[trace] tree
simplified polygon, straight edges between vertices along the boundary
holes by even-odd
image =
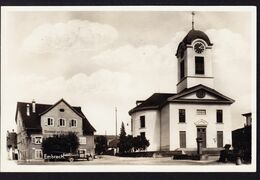
[[[121,153],[125,153],[127,148],[126,147],[127,140],[126,135],[124,124],[122,121],[120,132],[119,139],[118,148],[119,146],[119,152]]]
[[[107,138],[104,136],[99,136],[95,139],[96,145],[96,146],[95,150],[97,154],[100,154],[106,152],[108,147],[107,146]]]
[[[141,150],[146,150],[147,148],[150,144],[148,140],[147,140],[145,136],[137,136],[133,138],[133,147],[134,151]]]
[[[124,124],[122,121],[120,132],[118,147],[119,147],[119,152],[122,154],[132,152],[134,149],[134,151],[141,150],[146,150],[147,148],[150,144],[148,140],[147,140],[145,136],[138,136],[134,137],[131,135],[126,136],[125,127],[124,128]]]
[[[60,153],[76,153],[77,150],[79,146],[79,140],[76,134],[72,132],[67,133],[69,134],[54,135],[53,137],[48,137],[50,138],[43,139],[42,145],[43,149],[43,153],[48,155]]]
[[[120,136],[120,140],[122,137],[122,139],[126,137],[125,127],[123,122],[121,123]]]

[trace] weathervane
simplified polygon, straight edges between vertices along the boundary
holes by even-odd
[[[194,19],[195,13],[196,12],[192,11],[192,30],[194,30]]]

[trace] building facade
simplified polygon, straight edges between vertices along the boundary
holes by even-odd
[[[251,112],[249,113],[242,114],[246,119],[246,123],[245,123],[243,128],[240,128],[232,131],[232,145],[235,150],[237,150],[241,151],[242,155],[242,159],[247,162],[251,162],[252,154],[252,114]]]
[[[7,145],[8,159],[11,160],[17,160],[18,158],[17,143],[17,134],[18,133],[14,132],[14,128],[11,132],[7,131],[7,135],[6,139]]]
[[[203,148],[221,148],[226,144],[232,144],[232,139],[231,134],[232,128],[230,107],[234,100],[222,94],[214,89],[214,82],[212,56],[213,45],[210,41],[209,37],[203,32],[192,28],[179,44],[176,54],[178,67],[178,74],[177,93],[155,93],[147,99],[143,101],[139,100],[134,108],[129,111],[131,118],[132,136],[145,135],[151,144],[146,151],[172,151],[182,149],[194,149],[197,147],[196,138],[199,137],[203,140]]]
[[[78,136],[79,140],[79,146],[78,150],[80,154],[84,155],[89,154],[94,155],[94,150],[95,146],[94,141],[94,134],[95,130],[88,120],[82,112],[80,107],[73,107],[68,104],[65,100],[62,99],[53,105],[45,104],[39,104],[34,101],[30,103],[20,102],[17,103],[16,117],[15,120],[17,124],[17,137],[18,159],[21,160],[41,160],[44,156],[42,152],[42,142],[44,138],[51,137],[54,135],[66,134],[70,132],[74,132]]]

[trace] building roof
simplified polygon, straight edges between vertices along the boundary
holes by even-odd
[[[190,44],[194,41],[193,40],[197,39],[201,39],[205,41],[206,42],[208,46],[212,46],[213,44],[211,43],[209,38],[203,31],[191,29],[188,33],[184,38],[179,44],[176,52],[176,54],[177,58],[180,54],[182,52],[187,48],[186,45],[192,45]]]
[[[119,144],[120,140],[115,138],[116,139],[111,140],[108,145],[109,147],[113,148],[117,148],[118,146],[118,142]]]
[[[208,87],[201,84],[188,88],[184,90],[177,94],[173,93],[156,93],[151,96],[142,103],[137,106],[129,111],[130,116],[132,113],[144,110],[153,110],[160,109],[165,105],[169,103],[180,103],[207,104],[231,104],[235,101],[234,100],[224,95],[213,89]],[[181,98],[202,89],[205,91],[209,94],[213,95],[218,98],[216,99],[193,99]]]
[[[135,112],[142,110],[147,110],[158,109],[160,105],[164,103],[168,98],[175,95],[175,93],[154,93],[154,94],[137,106],[129,111],[129,113],[130,115]]]
[[[171,98],[167,99],[171,102],[187,102],[204,103],[218,103],[231,104],[236,101],[220,93],[214,89],[213,89],[201,84],[198,85],[194,86],[190,88],[187,88],[182,91]],[[197,91],[199,90],[202,89],[206,91],[208,93],[212,95],[217,96],[218,99],[217,100],[201,99],[179,99],[182,97]]]
[[[17,122],[18,109],[21,114],[21,116],[23,123],[24,128],[29,132],[33,133],[34,132],[41,132],[42,128],[41,127],[41,115],[45,114],[46,113],[62,101],[63,102],[67,105],[77,114],[83,119],[83,133],[85,134],[92,133],[95,131],[96,131],[92,125],[90,124],[88,120],[85,116],[81,110],[81,107],[71,106],[63,99],[61,99],[61,100],[54,104],[55,105],[46,104],[42,104],[36,103],[36,112],[34,113],[32,112],[32,108],[28,108],[30,109],[30,116],[27,116],[27,104],[32,105],[32,103],[24,102],[19,102],[17,103],[17,107],[15,121]]]

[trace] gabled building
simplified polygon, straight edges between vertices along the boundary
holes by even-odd
[[[180,43],[176,52],[178,70],[177,74],[178,78],[177,89],[177,93],[155,93],[144,101],[140,100],[136,102],[136,107],[130,110],[132,135],[137,137],[138,135],[145,136],[149,140],[150,144],[147,151],[170,151],[188,149],[194,149],[197,147],[196,138],[199,137],[203,139],[202,148],[222,148],[224,144],[232,144],[231,132],[232,128],[230,107],[234,100],[222,94],[214,88],[213,63],[212,55],[213,45],[207,35],[203,32],[192,28]]]
[[[18,102],[17,105],[15,120],[17,124],[17,140],[18,156],[19,160],[26,160],[43,159],[42,148],[42,142],[44,138],[50,137],[54,135],[65,134],[70,132],[74,132],[78,136],[80,145],[78,151],[82,154],[94,154],[94,134],[95,130],[81,110],[81,107],[70,106],[64,99],[62,99],[53,105],[47,104],[40,104],[33,101],[31,103],[23,102]]]

